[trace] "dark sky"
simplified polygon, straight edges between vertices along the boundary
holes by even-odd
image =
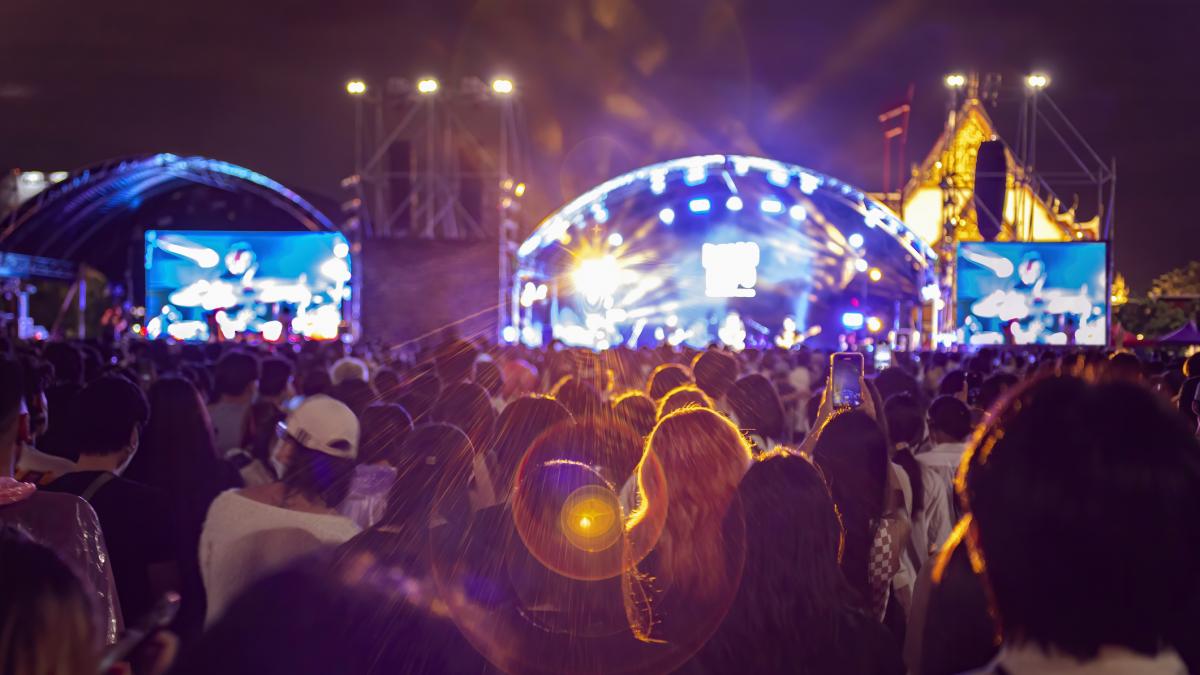
[[[351,75],[378,81],[390,75],[436,74],[443,79],[511,72],[520,87],[535,152],[529,199],[535,219],[607,176],[657,160],[706,151],[759,152],[826,172],[871,190],[880,187],[881,139],[875,116],[916,84],[909,160],[918,161],[942,126],[945,96],[940,77],[953,70],[1000,71],[1012,88],[1034,67],[1052,75],[1051,94],[1103,156],[1118,158],[1116,263],[1139,292],[1160,272],[1200,256],[1200,230],[1186,201],[1200,183],[1199,58],[1195,36],[1200,4],[1194,0],[887,1],[837,0],[427,0],[400,2],[213,0],[197,2],[3,0],[0,9],[0,165],[49,170],[82,166],[109,157],[162,150],[209,155],[254,168],[291,186],[340,198],[338,180],[352,171],[352,105],[341,87]],[[1002,127],[1015,126],[1016,108],[1003,105],[993,113]]]

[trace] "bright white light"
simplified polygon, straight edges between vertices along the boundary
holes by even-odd
[[[439,88],[439,84],[437,80],[433,78],[423,78],[417,82],[417,91],[421,94],[426,95],[435,93]]]
[[[866,272],[869,267],[868,263],[864,258],[859,258],[855,260],[854,265],[856,271],[861,272]]]
[[[507,343],[513,343],[517,340],[518,332],[515,326],[510,325],[504,327],[502,330],[502,339]]]
[[[351,280],[351,276],[349,268],[344,259],[336,258],[337,257],[328,259],[320,265],[320,269],[321,273],[328,278],[336,282],[345,283]]]
[[[873,333],[877,333],[881,331],[883,327],[883,321],[878,317],[873,316],[866,319],[866,325],[869,331]]]
[[[811,195],[820,186],[820,179],[813,175],[806,173],[801,173],[799,176],[799,185],[801,192],[807,195]]]
[[[607,240],[609,245],[613,247],[620,247],[623,243],[623,236],[619,233],[615,233],[610,234]]]
[[[492,81],[491,86],[493,92],[503,95],[507,95],[513,93],[514,89],[514,84],[512,80],[507,78],[497,78]]]
[[[764,213],[777,214],[782,213],[784,208],[782,202],[776,199],[763,199],[760,204],[760,208]]]
[[[669,208],[664,208],[659,211],[659,220],[666,225],[671,225],[675,219],[675,214],[674,210],[668,207]]]
[[[517,252],[519,257],[525,257],[537,249],[540,244],[540,237],[535,233],[520,246]]]
[[[43,184],[46,180],[45,174],[40,171],[26,171],[21,173],[20,178],[22,183],[29,185]]]
[[[886,219],[886,215],[878,209],[870,209],[864,217],[864,221],[867,226],[871,228],[875,228],[883,224]]]
[[[609,213],[605,207],[600,202],[592,205],[591,212],[594,219],[601,224],[606,223],[609,217]]]
[[[879,282],[882,278],[882,271],[878,267],[870,268],[868,273],[869,279],[873,282]]]
[[[928,284],[921,289],[921,296],[924,301],[928,302],[932,302],[940,297],[940,290],[936,284]]]
[[[945,308],[945,301],[940,297],[935,300],[934,305],[936,310],[940,311]]]
[[[752,242],[736,242],[738,243],[715,244],[705,243],[702,248],[702,262],[706,276],[705,296],[717,298],[744,297],[754,297],[756,293],[757,269],[760,259],[760,253],[758,245]]]
[[[69,172],[65,171],[54,171],[49,174],[49,179],[51,183],[58,183],[64,180],[69,177]]]
[[[261,332],[263,339],[272,342],[278,341],[282,335],[283,329],[283,324],[277,320],[273,320],[262,323]]]
[[[356,78],[355,80],[351,80],[346,83],[346,90],[349,95],[360,96],[365,94],[367,89],[365,82]]]
[[[548,286],[544,283],[538,285],[536,289],[536,300],[545,300],[548,295]]]
[[[1049,83],[1049,77],[1042,73],[1033,73],[1026,77],[1026,85],[1032,89],[1043,89],[1047,87]]]
[[[207,324],[202,321],[180,321],[168,325],[166,329],[167,334],[174,339],[183,341],[200,339],[204,334],[207,329]],[[153,325],[149,331],[155,333],[155,338],[162,332],[154,330]],[[152,323],[159,318],[157,317],[151,321]]]
[[[603,257],[584,260],[574,272],[572,278],[576,292],[583,296],[590,302],[594,304],[611,297],[616,290],[618,283],[619,266],[615,257],[608,255]]]
[[[695,165],[688,168],[685,174],[684,183],[689,186],[695,186],[705,181],[707,169],[705,165]]]
[[[348,256],[350,251],[349,245],[343,241],[338,241],[334,244],[333,251],[333,255],[338,258],[344,258]]]
[[[961,88],[965,85],[966,79],[964,75],[957,73],[946,75],[944,82],[947,87],[953,89]]]
[[[726,208],[730,211],[740,211],[743,207],[743,200],[737,195],[732,195],[726,199]]]
[[[678,326],[679,319],[677,315],[672,314],[666,318],[665,323],[667,327],[674,328]]]
[[[220,256],[215,250],[194,244],[185,239],[165,236],[161,236],[157,241],[159,248],[178,256],[192,260],[200,267],[204,269],[210,269],[216,266],[220,261]]]
[[[774,185],[781,187],[785,187],[788,185],[790,177],[787,171],[783,169],[776,169],[767,172],[767,180]]]
[[[851,234],[848,238],[848,242],[851,247],[856,248],[861,248],[864,243],[864,239],[862,234],[856,232]]]
[[[841,318],[842,323],[847,329],[856,330],[860,328],[864,325],[865,319],[864,315],[859,312],[844,312]]]
[[[789,215],[793,220],[802,221],[807,218],[807,211],[802,205],[794,204],[789,209]]]
[[[666,186],[666,172],[661,170],[650,173],[650,185],[652,193],[658,195],[664,193]]]
[[[655,329],[654,333],[656,340],[661,341],[665,339],[665,330],[660,326]]]
[[[526,184],[523,182],[521,182],[516,184],[514,188],[513,193],[517,198],[522,198],[526,191]]]
[[[711,201],[707,198],[696,198],[689,201],[689,210],[695,213],[708,213],[711,209]]]

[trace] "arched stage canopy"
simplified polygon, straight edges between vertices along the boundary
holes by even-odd
[[[108,274],[119,273],[112,264],[114,248],[127,249],[133,234],[128,229],[136,226],[134,215],[150,201],[189,186],[204,186],[237,195],[248,195],[262,200],[282,215],[287,228],[315,231],[336,231],[333,223],[322,213],[290,189],[255,171],[223,161],[199,156],[182,157],[171,153],[158,153],[149,155],[114,159],[73,172],[67,178],[36,195],[0,223],[0,250],[92,264]],[[277,223],[267,229],[280,228]]]
[[[602,348],[660,340],[697,345],[718,341],[736,346],[770,343],[823,334],[822,342],[853,328],[880,333],[913,328],[913,309],[938,297],[933,249],[885,207],[849,184],[800,166],[763,158],[732,155],[706,155],[682,158],[637,169],[603,183],[549,216],[518,249],[518,269],[514,280],[511,325],[505,337],[535,343],[554,337],[569,344]]]

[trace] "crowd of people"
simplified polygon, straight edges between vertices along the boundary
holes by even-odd
[[[631,673],[994,674],[1200,673],[1200,357],[1075,350],[902,353],[861,379],[862,405],[839,409],[828,394],[829,354],[811,350],[618,349],[600,353],[563,348],[528,349],[448,336],[420,351],[311,342],[288,346],[52,343],[0,344],[0,672],[14,675],[141,674]]]

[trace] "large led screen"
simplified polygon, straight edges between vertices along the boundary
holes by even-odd
[[[957,257],[957,319],[963,342],[974,345],[1106,345],[1108,328],[1107,244],[1100,242],[1058,243],[1013,242],[975,242],[960,244]]]
[[[342,306],[350,297],[351,267],[347,240],[339,233],[288,232],[148,231],[145,235],[147,337],[195,340],[252,338],[273,341],[299,336],[317,339],[336,339],[343,317]]]

